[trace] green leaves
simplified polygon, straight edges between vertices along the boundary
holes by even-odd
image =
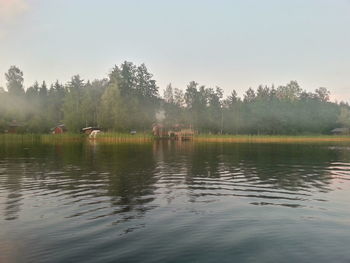
[[[51,128],[58,124],[64,123],[70,132],[79,132],[84,126],[97,126],[105,130],[124,131],[136,130],[139,132],[151,130],[152,124],[156,122],[156,113],[162,112],[165,118],[161,118],[164,125],[169,126],[180,124],[193,127],[201,132],[220,133],[275,134],[326,133],[338,126],[350,127],[350,106],[344,103],[338,104],[329,101],[330,92],[325,88],[319,88],[312,92],[308,92],[302,89],[296,81],[292,81],[282,86],[259,86],[256,90],[249,88],[245,93],[242,100],[234,89],[228,97],[224,98],[223,91],[220,87],[213,88],[204,86],[192,81],[188,84],[185,91],[179,88],[173,88],[170,84],[166,87],[163,98],[159,98],[159,89],[152,75],[144,64],[138,65],[125,61],[119,66],[115,66],[109,74],[108,78],[86,82],[78,75],[73,76],[69,82],[63,85],[57,81],[49,87],[44,80],[40,85],[37,81],[25,91],[23,85],[23,72],[14,65],[5,73],[7,90],[0,88],[0,132],[6,130],[9,122],[16,121],[22,124],[25,132],[49,132]]]
[[[24,95],[23,80],[24,82],[23,73],[19,68],[15,66],[11,66],[7,73],[5,73],[5,77],[7,81],[7,89],[10,95],[15,96],[20,96]]]

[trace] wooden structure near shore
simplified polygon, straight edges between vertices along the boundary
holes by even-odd
[[[154,138],[155,137],[158,139],[163,139],[178,140],[183,141],[192,140],[194,136],[195,132],[192,128],[183,128],[178,125],[175,126],[170,129],[161,124],[155,124],[152,130]]]
[[[185,129],[181,129],[178,131],[169,131],[168,134],[169,138],[172,139],[183,141],[192,140],[194,136],[194,130],[190,128],[183,128]]]
[[[336,128],[334,129],[330,132],[334,135],[350,135],[350,129],[348,128]]]
[[[8,124],[8,128],[5,132],[7,133],[14,134],[18,133],[22,128],[23,131],[23,124],[16,121],[17,120],[12,120],[12,122]]]
[[[62,134],[66,132],[67,132],[67,130],[64,124],[59,124],[61,125],[58,125],[52,128],[51,131],[52,134]]]

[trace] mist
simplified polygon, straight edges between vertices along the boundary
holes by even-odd
[[[261,85],[255,88],[248,88],[242,97],[238,96],[236,91],[232,90],[229,96],[224,97],[222,87],[208,87],[191,80],[186,87],[174,88],[169,84],[161,95],[153,75],[144,64],[138,65],[125,61],[120,66],[115,66],[104,79],[91,80],[84,80],[78,75],[73,76],[69,81],[63,84],[59,80],[49,85],[44,81],[34,83],[28,88],[23,87],[24,74],[18,67],[13,66],[5,73],[6,83],[6,88],[0,88],[0,132],[7,132],[9,125],[14,123],[19,127],[17,132],[28,133],[49,133],[52,128],[60,124],[64,124],[70,132],[79,132],[83,127],[92,126],[99,127],[106,131],[128,132],[132,130],[139,132],[150,132],[153,125],[160,122],[169,128],[178,125],[185,127],[193,127],[198,133],[225,134],[329,134],[334,128],[341,127],[350,128],[350,108],[347,102],[330,102],[330,92],[327,88],[321,87],[312,92],[300,86],[295,80],[280,86],[265,86]]]

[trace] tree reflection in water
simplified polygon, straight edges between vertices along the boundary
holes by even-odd
[[[25,198],[32,197],[56,200],[56,205],[64,205],[70,207],[65,218],[82,217],[88,220],[95,220],[107,217],[113,217],[113,225],[141,217],[147,212],[166,203],[170,204],[174,199],[186,197],[188,202],[201,202],[204,198],[233,197],[248,198],[250,203],[256,205],[282,205],[292,207],[301,206],[315,196],[315,192],[326,193],[332,190],[332,180],[335,176],[348,175],[348,167],[341,169],[341,164],[349,162],[349,148],[322,145],[262,144],[209,144],[189,142],[157,141],[153,143],[141,144],[120,144],[116,145],[100,144],[95,142],[51,145],[8,145],[0,148],[0,177],[1,183],[0,194],[3,200],[2,205],[5,220],[18,219]]]

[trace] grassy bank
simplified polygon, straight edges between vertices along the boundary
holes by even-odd
[[[139,133],[132,135],[128,133],[102,133],[98,134],[96,139],[93,139],[98,142],[109,143],[113,143],[130,142],[137,143],[150,142],[154,139],[153,135],[145,133]]]
[[[71,134],[67,133],[58,135],[46,134],[0,134],[0,143],[4,144],[15,143],[66,143],[81,142],[86,140],[109,144],[126,142],[124,143],[140,143],[151,142],[155,139],[151,134],[143,133],[133,135],[125,133],[99,133],[96,139],[89,139],[87,135],[83,134]],[[237,143],[295,143],[340,142],[350,142],[350,136],[311,135],[296,136],[276,135],[221,135],[201,134],[195,136],[193,139],[194,142],[204,142]]]
[[[68,133],[64,134],[55,135],[49,134],[0,134],[0,143],[6,144],[15,143],[45,143],[66,142],[76,142],[80,141],[86,137],[81,134],[73,134]]]
[[[202,134],[194,137],[194,141],[201,142],[220,142],[253,143],[301,143],[324,142],[350,142],[350,136],[343,136],[321,135],[293,135],[295,136],[289,135],[218,135]]]
[[[62,142],[66,143],[81,142],[85,140],[89,140],[88,136],[84,134],[64,133],[66,134],[0,134],[0,143],[4,144],[17,143],[62,143]],[[100,133],[96,139],[90,141],[96,141],[106,143],[134,142],[136,143],[139,142],[149,142],[153,140],[153,136],[148,134],[137,134],[133,135],[124,133]]]

